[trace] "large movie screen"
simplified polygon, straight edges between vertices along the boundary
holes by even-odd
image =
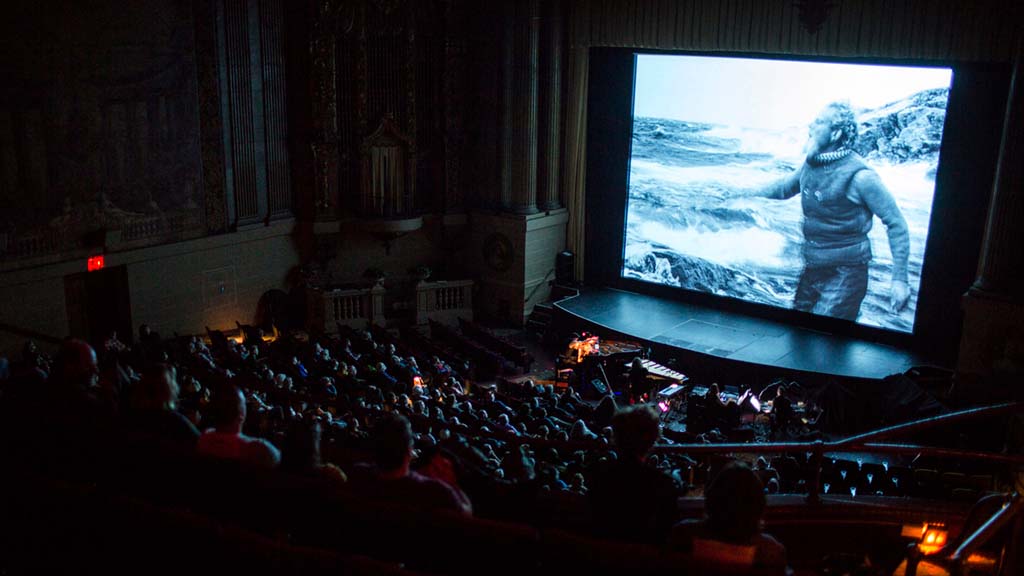
[[[939,68],[680,55],[637,55],[636,59],[628,201],[622,271],[623,277],[852,321],[889,330],[912,332],[915,316],[952,70]]]

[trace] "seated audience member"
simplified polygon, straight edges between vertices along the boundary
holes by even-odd
[[[705,503],[706,519],[698,521],[684,521],[674,526],[669,541],[670,547],[691,554],[696,558],[718,563],[741,564],[748,566],[784,569],[786,565],[786,551],[784,546],[772,537],[761,532],[762,514],[766,503],[763,485],[753,470],[743,462],[733,461],[725,465],[713,478],[705,491]]]
[[[514,435],[515,436],[519,436],[520,432],[512,425],[507,414],[502,413],[497,416],[495,423],[496,430]]]
[[[143,365],[150,363],[162,361],[164,355],[162,351],[161,337],[158,333],[151,330],[149,326],[142,323],[139,327],[139,336],[136,348]]]
[[[8,390],[0,410],[0,431],[4,438],[19,440],[6,443],[29,463],[53,467],[54,472],[87,475],[102,465],[99,459],[110,432],[112,412],[95,397],[99,372],[96,354],[90,345],[80,340],[70,339],[63,342],[54,360],[47,380],[40,380],[41,373],[28,377],[16,389]]]
[[[610,425],[617,409],[617,407],[614,396],[609,394],[602,397],[594,411],[592,416],[595,426],[599,428],[604,428]]]
[[[324,464],[321,459],[320,449],[322,428],[320,423],[316,419],[307,421],[298,421],[293,423],[286,438],[284,449],[282,453],[281,470],[294,474],[309,477],[317,477],[342,482],[347,482],[347,476],[340,468],[330,463]]]
[[[21,361],[11,367],[11,378],[17,380],[25,380],[33,382],[40,382],[44,381],[49,377],[51,370],[50,362],[46,355],[40,353],[36,344],[32,341],[27,341],[23,344]]]
[[[536,477],[535,467],[536,463],[535,459],[531,456],[529,446],[521,443],[518,447],[510,449],[501,464],[506,478],[512,481],[521,482],[526,482],[533,481]]]
[[[576,441],[596,441],[598,438],[597,434],[593,433],[586,425],[583,420],[576,420],[571,427],[569,434],[569,439]]]
[[[164,449],[187,452],[194,450],[200,432],[190,420],[176,410],[179,389],[174,368],[166,364],[156,364],[149,369],[135,387],[125,419],[125,424],[128,432],[144,443],[153,443]]]
[[[681,494],[679,488],[671,477],[646,463],[648,454],[660,434],[660,419],[656,411],[648,405],[636,405],[618,411],[612,419],[614,444],[619,454],[619,459],[601,462],[592,468],[586,481],[591,518],[596,536],[652,543],[663,543],[672,526],[678,519],[678,498]]]
[[[351,478],[353,487],[358,491],[376,500],[398,503],[412,508],[452,510],[468,515],[472,514],[472,508],[468,497],[458,489],[443,482],[411,470],[413,451],[413,434],[409,421],[398,413],[387,413],[378,420],[371,434],[371,442],[375,459],[375,465],[360,464],[354,469]]]
[[[376,372],[373,372],[371,376],[373,383],[383,390],[390,391],[398,390],[398,380],[388,372],[387,365],[383,362],[378,362],[376,366]]]
[[[272,468],[280,464],[281,456],[279,450],[266,440],[245,435],[242,430],[246,417],[246,399],[241,390],[230,384],[223,384],[213,394],[210,401],[207,418],[213,427],[203,432],[198,441],[197,450],[199,455],[239,461],[251,465]]]
[[[567,413],[578,416],[588,416],[594,411],[581,398],[575,388],[568,385],[564,392],[557,398],[557,406]]]

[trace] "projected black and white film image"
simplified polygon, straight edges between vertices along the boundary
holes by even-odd
[[[889,330],[912,332],[952,73],[949,68],[937,68],[674,55],[637,55],[628,197],[622,276],[634,279],[849,320]]]

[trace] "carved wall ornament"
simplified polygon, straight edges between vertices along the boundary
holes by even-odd
[[[330,214],[334,205],[332,192],[334,187],[337,151],[336,144],[329,142],[314,142],[311,146],[314,160],[316,188],[317,192],[315,206],[317,215],[323,215]]]
[[[365,139],[361,147],[362,153],[362,180],[360,204],[360,214],[365,216],[390,218],[408,215],[412,209],[411,199],[414,188],[414,175],[410,155],[410,139],[398,129],[392,116],[386,114],[372,134]]]
[[[318,218],[335,219],[348,214],[392,218],[397,214],[411,215],[425,209],[462,206],[459,158],[464,152],[464,78],[467,56],[464,26],[471,8],[461,0],[315,0],[310,40],[313,140],[320,143],[318,154],[326,154],[326,144],[334,144],[335,155],[317,157],[315,204]],[[401,145],[367,147],[367,142],[384,127],[398,135]],[[364,191],[386,173],[396,178],[388,181],[393,202],[382,203],[383,188],[376,188],[376,200]],[[386,172],[365,173],[388,165]],[[401,192],[395,197],[394,186],[401,186]]]

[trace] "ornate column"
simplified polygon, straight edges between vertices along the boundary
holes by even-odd
[[[316,220],[332,220],[338,218],[338,134],[336,80],[336,37],[339,19],[344,7],[340,0],[322,0],[313,3],[315,11],[310,42],[311,68],[312,116],[314,127],[314,134],[311,145],[314,162],[314,207]]]
[[[1024,361],[1024,137],[1024,58],[1022,54],[1023,43],[1019,42],[1013,72],[994,187],[976,281],[963,300],[964,320],[958,364],[960,373],[982,376],[997,376],[996,380],[1012,380],[1014,372],[1019,377]]]
[[[497,205],[501,211],[510,210],[512,203],[513,178],[515,149],[514,145],[513,122],[515,93],[514,78],[514,63],[515,59],[514,34],[515,28],[514,5],[513,1],[504,1],[501,16],[501,41],[499,52],[501,60],[500,73],[499,118],[499,140],[498,145],[500,176]]]
[[[468,21],[462,4],[457,5],[451,0],[446,0],[444,5],[445,13],[445,54],[444,77],[445,127],[444,133],[445,191],[443,209],[445,213],[460,211],[464,208],[465,201],[462,184],[461,170],[464,136],[464,84],[465,32]]]
[[[537,183],[540,209],[547,211],[560,207],[561,123],[562,28],[561,5],[560,0],[551,0],[546,4],[542,22],[543,29],[540,103],[540,134]]]
[[[539,0],[523,0],[515,4],[514,43],[515,54],[513,68],[514,102],[512,120],[513,157],[512,162],[512,212],[519,214],[529,214],[537,212],[537,132],[538,68],[540,27]]]

